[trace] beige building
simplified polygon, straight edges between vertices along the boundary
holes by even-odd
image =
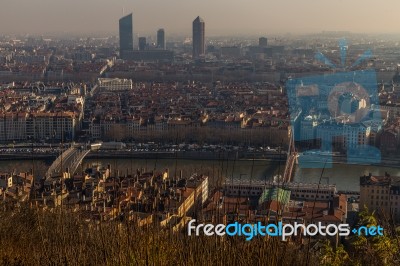
[[[26,138],[26,123],[27,125],[28,114],[24,112],[20,112],[22,113],[6,113],[0,114],[0,141],[16,141],[25,140]]]
[[[364,176],[360,177],[360,211],[365,205],[370,211],[374,211],[380,215],[384,215],[389,218],[392,217],[396,222],[400,222],[400,177],[393,177],[388,174],[384,176],[374,176],[370,173],[368,176]]]
[[[30,139],[41,140],[45,140],[54,139],[59,140],[63,138],[66,139],[73,139],[77,130],[79,129],[80,123],[80,117],[78,114],[71,112],[55,112],[57,113],[39,112],[30,114],[25,112],[19,113],[6,113],[0,114],[0,141],[21,141]]]

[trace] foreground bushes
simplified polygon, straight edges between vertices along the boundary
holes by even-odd
[[[43,265],[57,264],[74,265],[275,265],[306,265],[306,258],[297,246],[290,244],[282,243],[276,238],[261,238],[246,242],[244,239],[238,238],[204,237],[189,237],[185,233],[175,234],[153,228],[141,229],[132,224],[127,224],[123,222],[111,222],[98,224],[86,222],[77,214],[60,211],[53,212],[36,210],[25,206],[11,210],[0,210],[0,264]],[[312,263],[313,258],[309,258]]]
[[[311,245],[288,242],[282,242],[277,238],[255,238],[251,241],[246,241],[242,238],[206,237],[188,237],[185,232],[176,234],[156,228],[138,228],[134,223],[118,222],[90,223],[85,221],[79,214],[61,210],[51,211],[42,211],[25,205],[12,208],[0,204],[0,265],[7,265],[184,265],[396,265],[399,259],[397,238],[386,238],[381,241],[356,238],[347,240],[345,246],[341,245],[337,248],[332,247],[329,242],[324,243],[320,249],[313,249],[315,242]],[[378,244],[383,250],[373,250]],[[360,242],[365,243],[360,246]]]

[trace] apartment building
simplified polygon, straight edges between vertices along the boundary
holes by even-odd
[[[378,215],[383,215],[388,218],[390,217],[394,219],[396,222],[400,222],[400,177],[391,176],[387,173],[383,176],[375,176],[371,174],[362,176],[360,178],[360,208],[367,207],[369,211],[375,211]]]
[[[79,125],[79,118],[74,112],[61,112],[53,113],[39,112],[30,114],[23,112],[21,113],[5,113],[0,116],[0,141],[6,142],[7,141],[20,141],[32,139],[39,140],[49,140],[74,139],[76,131]]]

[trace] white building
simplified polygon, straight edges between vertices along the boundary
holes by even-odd
[[[280,187],[291,191],[291,198],[298,200],[308,200],[327,201],[332,200],[337,193],[336,186],[334,185],[319,184],[297,183],[279,184],[275,182],[255,180],[247,180],[243,181],[237,180],[227,180],[224,185],[224,192],[226,196],[255,197],[260,197],[263,191],[270,188],[276,187]]]
[[[108,78],[100,78],[99,81],[99,88],[104,90],[113,91],[131,90],[133,87],[133,83],[131,79]]]

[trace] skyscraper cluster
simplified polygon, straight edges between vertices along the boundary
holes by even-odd
[[[133,17],[132,12],[119,20],[119,26],[120,48],[120,54],[123,59],[125,54],[130,53],[134,50],[133,26]],[[157,49],[166,50],[165,32],[163,28],[162,28],[157,31]],[[147,41],[145,37],[139,37],[139,51],[143,51],[147,49]]]
[[[132,13],[123,17],[119,21],[120,50],[120,57],[123,58],[128,54],[132,54],[134,48],[133,41],[133,30]],[[193,22],[193,59],[199,59],[205,55],[205,23],[203,19],[198,16]],[[157,32],[157,39],[156,48],[162,50],[166,50],[165,30],[161,27]],[[148,47],[147,42],[145,37],[139,37],[139,51],[147,50]]]

